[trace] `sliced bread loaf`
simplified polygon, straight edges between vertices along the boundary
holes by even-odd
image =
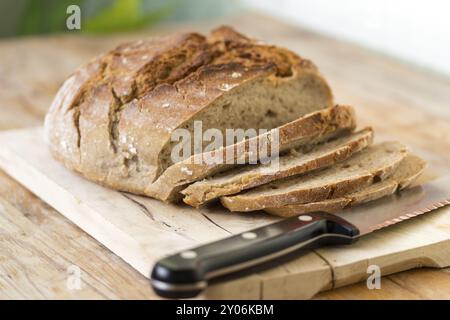
[[[264,210],[271,214],[282,217],[288,217],[309,212],[318,211],[333,212],[344,208],[378,199],[384,196],[392,194],[399,190],[406,188],[423,172],[426,166],[426,162],[420,158],[414,155],[408,155],[400,164],[392,176],[384,180],[352,193],[347,194],[341,197],[316,202],[295,204],[272,208],[267,208]]]
[[[279,166],[271,166],[267,164],[249,165],[241,168],[237,168],[217,175],[211,178],[191,184],[185,189],[180,192],[184,195],[183,201],[192,206],[197,207],[205,203],[210,200],[223,196],[232,194],[277,180],[311,171],[319,168],[323,168],[344,160],[371,144],[373,137],[373,130],[369,127],[358,132],[338,138],[328,142],[319,145],[311,151],[305,153],[296,151],[296,149],[292,149],[290,153],[280,157],[279,162]]]
[[[259,129],[272,129],[313,111],[332,106],[333,100],[330,88],[313,63],[288,50],[252,40],[228,27],[221,27],[207,36],[195,33],[179,33],[165,37],[151,38],[123,44],[114,49],[99,56],[78,70],[65,81],[55,97],[46,117],[45,125],[46,137],[53,156],[69,168],[79,172],[87,178],[115,189],[144,194],[147,186],[155,181],[169,166],[178,161],[171,157],[172,148],[178,143],[170,138],[179,128],[193,134],[196,121],[201,121],[204,129],[215,128],[223,133],[226,128]],[[199,153],[192,142],[193,153]]]
[[[407,154],[407,148],[398,142],[385,142],[367,148],[349,159],[331,167],[304,175],[284,179],[267,184],[237,195],[221,197],[222,204],[231,211],[251,211],[282,206],[292,204],[314,202],[342,196],[368,186],[377,181],[381,181],[390,176]]]
[[[179,191],[188,184],[236,166],[236,164],[243,164],[248,162],[251,151],[252,143],[256,141],[268,141],[268,148],[270,153],[271,145],[271,141],[270,137],[275,134],[273,130],[262,135],[242,141],[230,146],[209,152],[194,155],[186,160],[179,162],[171,166],[153,183],[148,185],[145,189],[145,194],[166,201],[172,201],[177,200],[180,196]],[[277,131],[279,151],[283,152],[295,147],[306,146],[310,147],[316,144],[330,139],[334,137],[349,133],[354,130],[356,123],[353,107],[341,105],[337,105],[333,107],[310,113],[291,122],[281,126],[275,129]],[[220,161],[212,163],[206,160],[214,157],[218,152]],[[231,159],[226,156],[231,154]]]

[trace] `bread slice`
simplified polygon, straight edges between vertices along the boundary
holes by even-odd
[[[407,154],[407,148],[398,142],[386,142],[371,146],[347,160],[328,168],[297,177],[293,177],[273,182],[234,196],[221,197],[222,204],[231,211],[251,211],[282,206],[292,204],[314,202],[342,196],[368,186],[377,181],[381,181],[390,176]]]
[[[251,165],[224,172],[208,179],[191,184],[185,189],[180,192],[184,195],[183,201],[192,206],[197,207],[213,199],[223,196],[233,194],[268,183],[272,181],[300,174],[317,169],[327,167],[344,160],[371,144],[373,137],[373,130],[369,127],[358,132],[338,138],[329,142],[319,145],[311,151],[306,153],[298,152],[294,149],[288,154],[280,157],[279,162],[279,166],[272,166],[265,164]]]
[[[400,164],[392,176],[384,180],[352,193],[347,194],[341,197],[316,202],[295,204],[272,208],[266,208],[265,211],[271,214],[282,217],[290,217],[299,214],[316,211],[334,212],[349,206],[365,203],[394,193],[399,190],[406,188],[414,182],[422,173],[426,167],[426,162],[420,158],[414,155],[408,155]]]
[[[155,182],[147,186],[145,190],[145,194],[166,201],[174,201],[181,197],[179,191],[184,188],[187,184],[203,179],[217,173],[234,167],[238,164],[244,164],[249,162],[251,150],[252,142],[267,141],[269,153],[273,142],[271,138],[275,132],[273,130],[265,134],[213,151],[195,155],[183,161],[177,163],[168,168]],[[356,123],[353,107],[341,105],[336,106],[319,111],[313,112],[280,127],[276,129],[278,136],[279,151],[283,152],[295,147],[306,146],[310,147],[320,142],[326,141],[333,137],[347,134],[354,130]],[[222,161],[212,163],[205,160],[211,158],[217,153]],[[233,155],[227,159],[226,155]],[[256,158],[259,158],[259,154],[256,154]]]
[[[296,119],[310,112],[332,106],[334,102],[330,88],[313,63],[286,49],[264,44],[249,38],[228,27],[222,27],[205,36],[197,33],[179,33],[163,37],[150,38],[123,44],[114,49],[99,56],[72,74],[58,91],[46,116],[45,131],[52,155],[67,167],[80,173],[87,178],[115,189],[146,195],[145,188],[152,183],[169,167],[176,162],[170,154],[179,141],[172,141],[175,130],[186,130],[192,137],[196,122],[201,122],[204,129],[214,128],[224,133],[227,128],[258,129],[272,129]],[[196,149],[192,140],[190,155],[203,152]],[[203,147],[210,143],[204,140]]]

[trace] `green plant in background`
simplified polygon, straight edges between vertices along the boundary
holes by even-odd
[[[93,17],[87,19],[83,30],[89,32],[105,32],[128,31],[150,25],[161,20],[165,17],[169,16],[174,9],[174,1],[166,1],[165,4],[148,11],[143,10],[143,0],[116,0],[114,3]]]
[[[46,33],[66,30],[66,18],[67,20],[66,8],[70,5],[76,4],[81,8],[82,18],[82,26],[81,31],[86,32],[103,33],[121,31],[128,31],[152,24],[160,20],[170,14],[170,10],[173,6],[174,1],[170,1],[160,2],[160,6],[156,6],[151,10],[143,11],[143,4],[144,0],[112,0],[106,1],[90,0],[27,0],[24,7],[23,16],[19,25],[18,32],[19,35],[38,33]]]
[[[82,1],[35,1],[31,0],[29,1],[23,1],[23,8],[22,18],[18,24],[17,34],[22,35],[26,35],[36,33],[47,33],[58,30],[62,30],[65,25],[65,21],[66,17],[57,13],[61,12],[65,12],[68,5],[71,4],[75,4],[79,5]],[[51,10],[48,9],[51,4]]]
[[[0,37],[36,34],[42,34],[67,31],[66,22],[68,15],[66,11],[69,5],[78,5],[81,10],[81,32],[98,33],[106,33],[122,31],[129,31],[150,26],[163,20],[179,21],[184,20],[194,20],[222,15],[234,11],[239,0],[217,0],[213,1],[201,0],[0,0],[0,11],[2,15],[0,22]]]

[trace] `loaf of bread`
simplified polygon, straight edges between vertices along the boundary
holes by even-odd
[[[313,63],[286,49],[265,44],[247,37],[228,27],[220,27],[206,36],[196,33],[181,33],[123,44],[99,56],[80,68],[67,79],[57,93],[45,118],[45,136],[53,156],[67,167],[96,182],[114,189],[148,196],[168,202],[182,200],[195,208],[218,198],[229,211],[246,211],[265,210],[272,214],[285,217],[314,210],[332,211],[381,197],[409,185],[424,170],[425,162],[407,151],[400,142],[388,142],[372,145],[373,129],[367,128],[354,133],[356,122],[353,108],[346,105],[335,105],[330,88]],[[228,130],[259,131],[253,136],[238,136],[223,141],[211,148],[211,139],[203,139],[203,130],[213,130],[225,138]],[[276,150],[276,166],[263,163],[269,155],[260,149],[262,141],[269,153]],[[180,133],[186,133],[191,139],[179,141]],[[188,153],[181,156],[175,152],[179,147]],[[200,141],[196,134],[200,124]],[[210,162],[211,157],[222,161]]]
[[[165,37],[153,38],[124,44],[94,59],[70,76],[64,83],[57,94],[47,114],[45,122],[45,133],[52,155],[67,167],[80,173],[89,179],[112,188],[155,197],[160,196],[149,188],[174,162],[171,156],[172,149],[176,143],[170,138],[176,129],[184,129],[193,134],[195,121],[201,121],[203,128],[215,128],[223,132],[228,128],[272,129],[292,121],[311,112],[332,106],[334,102],[330,88],[313,63],[288,50],[252,40],[228,27],[221,27],[207,36],[194,33],[182,33]],[[167,200],[172,197],[166,194],[160,198]],[[192,154],[198,153],[192,145]]]

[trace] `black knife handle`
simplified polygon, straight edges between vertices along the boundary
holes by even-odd
[[[354,242],[359,234],[359,230],[354,226],[341,218],[322,212],[315,212],[285,219],[275,223],[255,229],[204,245],[169,256],[157,262],[152,271],[151,278],[152,286],[158,295],[169,298],[185,298],[194,297],[207,287],[207,280],[253,266],[287,254],[299,249],[310,249],[321,246],[336,244],[349,244]]]

